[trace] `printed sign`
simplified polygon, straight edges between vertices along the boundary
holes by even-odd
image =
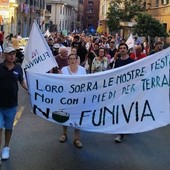
[[[169,89],[169,82],[170,47],[167,49],[145,58],[119,68],[114,69],[98,73],[86,75],[64,75],[60,74],[36,73],[29,71],[27,73],[30,95],[34,113],[48,120],[62,125],[71,126],[82,130],[96,132],[113,134],[116,133],[136,133],[143,132],[167,125],[170,123]]]
[[[29,38],[25,48],[24,55],[24,59],[22,65],[23,70],[31,70],[35,72],[43,73],[47,72],[52,69],[52,68],[57,66],[56,60],[55,59],[50,49],[41,32],[36,22],[33,23],[33,24]]]

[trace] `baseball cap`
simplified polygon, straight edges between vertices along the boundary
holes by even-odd
[[[53,45],[53,48],[60,48],[60,45],[57,43]]]
[[[17,51],[12,47],[7,47],[4,49],[4,53],[9,53],[13,51]]]

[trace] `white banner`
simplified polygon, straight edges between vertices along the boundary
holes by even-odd
[[[23,70],[27,70],[28,69],[35,72],[39,73],[43,73],[47,72],[57,65],[56,61],[50,49],[41,32],[37,23],[34,21],[30,34],[28,42],[25,48],[24,55],[24,59],[22,65]]]
[[[34,113],[50,121],[67,126],[72,126],[81,130],[105,133],[113,134],[116,133],[135,133],[147,131],[170,124],[169,89],[169,75],[170,53],[170,48],[169,48],[160,52],[122,67],[94,74],[77,76],[75,75],[50,74],[46,73],[42,74],[29,71],[27,73],[30,95]]]
[[[126,42],[126,44],[127,44],[129,49],[134,47],[134,39],[132,34],[131,33]]]

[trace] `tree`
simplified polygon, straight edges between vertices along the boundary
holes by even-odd
[[[133,32],[139,36],[143,36],[145,37],[150,36],[152,38],[157,36],[160,37],[166,37],[169,35],[166,32],[164,25],[162,24],[157,20],[148,14],[146,13],[139,13],[136,19],[137,24],[133,27]]]
[[[144,7],[145,6],[141,5],[141,0],[112,0],[110,3],[110,4],[107,15],[108,21],[107,23],[110,31],[115,31],[119,29],[120,29],[120,21],[128,22],[132,20],[139,12],[144,11]]]

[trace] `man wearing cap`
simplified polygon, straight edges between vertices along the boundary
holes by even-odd
[[[18,81],[19,81],[22,87],[27,90],[27,87],[25,82],[23,76],[22,68],[18,65],[15,64],[16,56],[16,52],[14,48],[12,47],[6,47],[3,54],[4,56],[4,62],[0,64],[0,113],[0,144],[1,146],[2,138],[2,131],[4,127],[5,129],[5,144],[3,149],[2,150],[2,159],[8,159],[9,157],[9,146],[10,140],[12,133],[14,119],[17,111],[18,99]]]

